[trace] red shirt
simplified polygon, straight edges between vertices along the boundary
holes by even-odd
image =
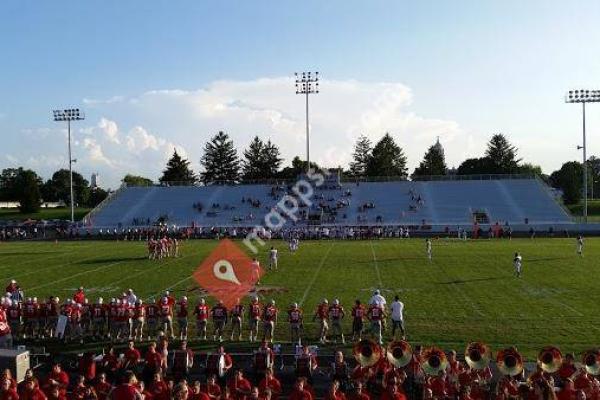
[[[288,310],[288,318],[290,323],[299,323],[302,319],[302,311],[299,309],[292,309]]]
[[[346,400],[346,397],[343,392],[339,391],[338,391],[334,394],[333,394],[330,392],[325,396],[325,400]]]
[[[366,393],[364,391],[359,394],[355,393],[355,394],[350,395],[349,399],[352,400],[370,400],[370,396]]]
[[[189,400],[210,400],[210,397],[206,394],[202,392],[194,393],[192,390],[189,394]]]
[[[376,305],[371,305],[369,309],[368,314],[370,318],[371,321],[380,321],[384,318],[383,315],[383,310],[380,306]]]
[[[161,380],[162,381],[155,381],[150,384],[148,390],[153,396],[154,400],[169,400],[169,390],[168,386],[166,382]]]
[[[343,307],[339,305],[332,305],[329,309],[329,314],[332,320],[338,320],[342,318],[342,316],[344,313]]]
[[[206,321],[208,318],[208,306],[206,305],[199,305],[201,304],[197,305],[194,311],[194,315],[195,314],[198,321]]]
[[[157,369],[161,366],[162,362],[162,360],[161,355],[157,352],[152,352],[148,351],[147,353],[146,351],[145,359],[146,363],[149,368]]]
[[[78,291],[74,294],[73,299],[73,301],[79,304],[83,304],[85,299],[85,293],[82,291]]]
[[[153,319],[158,318],[158,316],[160,311],[159,307],[155,304],[149,304],[146,309],[146,313],[148,318]]]
[[[258,303],[251,303],[249,309],[249,313],[250,319],[255,320],[256,320],[260,319],[261,313],[261,305]]]
[[[234,305],[231,311],[231,315],[237,317],[241,317],[243,314],[244,310],[244,306],[240,304],[235,304],[237,305]]]
[[[107,397],[112,388],[111,384],[107,382],[100,382],[96,384],[94,388],[96,392],[98,399],[99,400],[105,400]]]
[[[264,313],[264,320],[268,322],[270,322],[275,321],[278,311],[276,307],[270,305],[265,308]]]
[[[351,313],[353,318],[359,320],[363,320],[365,315],[365,307],[362,305],[358,306],[354,306]]]
[[[309,391],[305,390],[304,389],[301,393],[298,389],[294,389],[290,395],[288,400],[313,400],[313,398]]]
[[[406,400],[406,396],[402,393],[401,392],[397,392],[393,394],[386,390],[386,391],[383,392],[381,396],[381,400]]]
[[[221,389],[219,385],[217,384],[212,384],[208,385],[209,384],[201,386],[202,393],[206,393],[210,397],[218,398],[219,397],[221,393]]]
[[[64,371],[60,371],[59,373],[51,372],[48,374],[46,384],[45,386],[49,389],[51,385],[50,380],[53,380],[57,382],[59,386],[61,394],[66,395],[66,388],[68,387],[69,383],[69,378],[68,374]]]
[[[47,400],[47,398],[43,391],[36,387],[32,390],[26,390],[24,391],[22,396],[21,396],[20,400]]]
[[[121,384],[114,389],[111,395],[112,400],[134,400],[139,397],[139,393],[137,389],[133,386],[129,384]]]
[[[9,390],[1,390],[0,393],[0,400],[19,400],[19,396],[16,390],[11,388],[7,389]]]
[[[324,304],[320,304],[317,308],[316,312],[315,313],[318,318],[322,320],[324,320],[328,319],[329,315],[329,310],[328,305]]]
[[[249,393],[251,391],[252,387],[250,383],[247,379],[243,378],[239,380],[235,378],[229,382],[228,386],[232,395],[234,399],[239,400],[245,400],[249,396],[245,393]]]
[[[141,353],[136,348],[130,349],[129,348],[125,351],[124,356],[125,358],[128,362],[130,367],[136,365],[139,361],[141,357]]]
[[[188,303],[186,302],[178,302],[177,305],[177,318],[187,318],[188,316]]]
[[[274,400],[277,400],[279,395],[282,391],[282,387],[280,381],[274,377],[270,379],[268,381],[266,377],[264,378],[263,378],[258,386],[261,394],[264,394],[265,390],[268,388],[271,390],[272,396],[271,398]]]

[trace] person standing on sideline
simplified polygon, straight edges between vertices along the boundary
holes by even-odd
[[[516,277],[521,277],[522,273],[522,257],[519,252],[516,252],[513,261],[513,263]]]
[[[403,316],[404,304],[399,300],[399,296],[396,294],[390,308],[392,324],[392,336],[395,341],[396,337],[396,330],[398,329],[401,333],[402,337],[401,338],[403,341],[406,338],[404,324]]]
[[[278,262],[278,250],[273,247],[271,247],[269,254],[269,270],[273,270],[277,271]]]
[[[577,236],[577,254],[582,257],[583,257],[583,253],[584,241],[583,237],[581,234]]]
[[[426,241],[426,251],[427,257],[430,262],[432,261],[432,243],[430,238],[427,238]]]

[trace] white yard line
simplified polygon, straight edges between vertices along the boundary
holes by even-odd
[[[380,271],[373,244],[372,240],[369,241],[373,260],[377,276],[378,284],[380,289],[384,288],[383,287]]]
[[[327,258],[333,247],[334,242],[333,240],[331,245],[323,257],[312,278],[310,283],[307,288],[306,288],[300,301],[299,304],[300,308],[302,306],[314,284],[315,283],[319,273],[323,266]]]
[[[41,285],[33,287],[26,289],[29,291],[34,291],[34,290],[54,285],[57,283],[63,282],[76,277],[94,272],[125,262],[126,261],[120,261],[118,262],[112,263],[105,265],[99,267],[94,269],[84,271],[76,274],[70,275],[64,278],[57,280],[52,281],[43,285]]]

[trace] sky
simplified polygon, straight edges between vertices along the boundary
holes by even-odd
[[[74,168],[88,178],[96,171],[101,186],[115,189],[126,172],[158,179],[167,159],[176,148],[199,172],[204,143],[222,129],[232,137],[240,154],[255,135],[278,144],[287,163],[296,155],[305,157],[305,98],[295,94],[293,72],[320,71],[321,93],[310,96],[311,159],[326,167],[347,166],[356,140],[362,133],[375,142],[388,131],[404,149],[411,172],[439,136],[450,168],[466,158],[481,156],[491,135],[501,131],[519,148],[519,156],[550,173],[566,161],[581,160],[581,105],[564,103],[564,93],[571,88],[600,89],[600,2],[596,0],[563,2],[558,0],[450,1],[246,1],[140,1],[134,0],[42,1],[5,0],[0,3],[0,168],[24,166],[47,178],[57,169],[68,166],[66,125],[52,121],[51,109],[79,107],[87,118],[72,125]],[[588,155],[600,155],[600,103],[587,106]]]

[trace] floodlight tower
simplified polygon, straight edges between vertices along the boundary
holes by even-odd
[[[583,142],[581,146],[577,146],[577,149],[583,149],[583,176],[584,208],[583,212],[584,222],[587,223],[588,217],[588,201],[587,184],[588,178],[587,174],[586,131],[586,118],[585,120],[586,103],[600,102],[600,90],[577,89],[577,90],[569,90],[565,96],[565,103],[582,103],[582,122]]]
[[[303,72],[301,73],[295,73],[295,80],[296,94],[304,94],[306,97],[306,148],[307,170],[308,174],[310,171],[310,152],[309,129],[309,94],[319,94],[319,72]]]
[[[69,163],[70,185],[70,198],[71,218],[71,222],[74,223],[74,199],[73,182],[72,163],[76,161],[72,158],[71,145],[71,121],[78,121],[86,119],[84,113],[80,111],[81,110],[77,108],[75,109],[54,110],[53,115],[54,121],[59,122],[66,121],[68,130],[68,153]]]

